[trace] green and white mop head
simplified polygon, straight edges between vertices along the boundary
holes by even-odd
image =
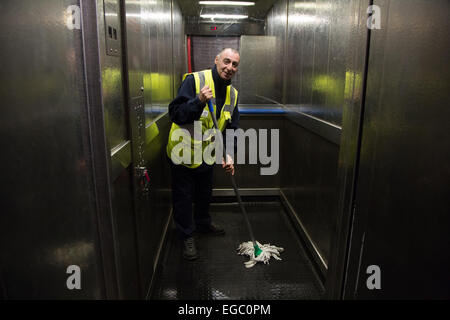
[[[247,255],[250,257],[250,261],[244,262],[245,268],[251,268],[259,262],[263,262],[264,264],[268,264],[271,257],[277,260],[282,260],[279,254],[285,250],[283,248],[268,244],[261,245],[257,240],[256,243],[261,251],[260,254],[256,253],[258,248],[255,248],[252,241],[250,241],[241,243],[237,249],[239,255]]]

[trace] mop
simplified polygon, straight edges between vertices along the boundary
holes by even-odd
[[[251,268],[259,262],[263,262],[264,264],[268,264],[271,257],[277,260],[281,260],[280,253],[284,251],[284,249],[270,244],[262,244],[255,240],[251,226],[244,206],[241,199],[240,195],[234,176],[230,174],[231,179],[235,193],[237,197],[239,205],[244,217],[250,235],[251,241],[241,243],[237,249],[239,255],[245,255],[249,256],[250,260],[244,263],[246,268]],[[226,151],[222,139],[222,135],[218,127],[216,117],[211,100],[209,100],[208,103],[209,110],[213,120],[215,129],[220,133],[216,135],[220,141],[222,147],[224,159],[227,159]]]

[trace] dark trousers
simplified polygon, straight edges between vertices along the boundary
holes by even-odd
[[[168,158],[171,167],[172,189],[173,215],[174,221],[177,229],[183,238],[190,237],[194,231],[196,227],[209,226],[211,222],[211,218],[209,212],[209,207],[212,195],[213,173],[213,167],[204,163],[200,166],[194,169],[188,168],[182,165],[176,165]],[[192,214],[192,204],[194,204],[194,214]]]

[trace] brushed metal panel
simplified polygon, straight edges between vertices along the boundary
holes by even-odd
[[[313,7],[300,8],[296,15],[297,19],[291,17],[290,21],[301,34],[301,66],[302,64],[301,73],[302,77],[300,91],[300,99],[298,102],[301,106],[300,111],[308,113],[308,108],[313,109],[312,100],[312,86],[314,82],[313,76],[314,76],[314,32],[316,21],[315,15],[316,7],[312,6]]]
[[[157,0],[143,3],[143,16],[142,21],[144,25],[143,29],[146,30],[147,35],[145,56],[148,61],[144,75],[145,108],[146,124],[150,123],[163,113],[167,111],[167,107],[173,96],[173,86],[172,41],[172,25],[171,0]]]
[[[166,87],[160,88],[164,93],[163,95],[161,92],[161,98],[160,102],[162,108],[155,110],[157,117],[164,113],[168,111],[168,105],[171,101],[173,97],[172,95],[173,93],[173,47],[173,15],[172,0],[166,0],[164,3],[164,12],[166,12],[165,19],[162,23],[163,28],[164,32],[164,38],[161,40],[164,45],[164,50],[161,54],[162,59],[164,63],[164,67],[163,72],[164,76],[169,79]]]
[[[137,232],[139,246],[141,270],[142,276],[143,288],[148,292],[156,267],[159,248],[164,237],[165,227],[170,216],[171,203],[170,180],[170,169],[168,164],[165,150],[171,123],[168,112],[146,128],[146,136],[148,139],[145,146],[146,152],[145,164],[148,170],[150,181],[150,189],[148,201],[142,201],[137,209]]]
[[[172,12],[172,16],[173,44],[173,88],[172,97],[176,96],[178,89],[181,83],[182,75],[187,72],[186,48],[185,41],[185,37],[184,18],[181,13],[179,5],[177,1],[172,1],[173,8]]]
[[[84,117],[83,121],[88,127],[90,139],[89,143],[91,149],[90,164],[93,169],[93,179],[94,187],[92,192],[95,194],[96,216],[99,244],[98,255],[101,255],[102,265],[101,272],[104,278],[105,286],[105,299],[117,299],[119,296],[119,289],[118,270],[114,238],[114,223],[110,173],[110,150],[107,145],[106,141],[105,132],[104,111],[102,97],[102,85],[99,80],[101,77],[101,68],[99,56],[99,49],[100,43],[98,31],[98,25],[103,20],[99,20],[97,13],[102,11],[97,9],[97,3],[87,0],[82,0],[80,4],[83,17],[82,33],[83,37],[83,52],[84,60],[85,84],[87,99],[87,108],[88,114]]]
[[[147,168],[150,179],[150,184],[148,197],[143,197],[140,193],[139,179],[136,179],[134,189],[138,191],[135,196],[134,210],[136,219],[136,234],[142,295],[145,297],[149,289],[157,261],[158,253],[170,213],[170,204],[169,168],[166,162],[165,150],[170,124],[167,112],[167,106],[174,94],[173,84],[175,77],[180,84],[181,75],[184,71],[185,65],[183,22],[181,13],[177,4],[169,0],[163,0],[151,1],[143,0],[125,2],[127,25],[127,32],[130,98],[130,125],[133,149],[133,166],[141,165]],[[143,88],[141,92],[141,80]]]
[[[314,241],[311,237],[308,231],[300,219],[298,214],[288,200],[286,196],[282,190],[279,191],[281,202],[285,208],[289,215],[299,234],[312,256],[315,268],[320,273],[320,278],[323,282],[326,277],[327,271],[327,263],[322,255],[321,251],[319,249],[316,245]]]
[[[278,115],[285,115],[286,119],[294,122],[308,130],[337,145],[341,144],[341,134],[342,128],[334,124],[315,117],[305,113],[299,112],[299,108],[294,105],[284,105],[280,104],[275,107],[272,105],[240,105],[240,116],[256,114],[263,116]]]
[[[266,35],[276,37],[276,48],[275,55],[277,63],[275,67],[277,71],[274,76],[273,84],[274,82],[273,96],[269,97],[269,98],[278,102],[279,103],[283,103],[283,83],[285,68],[285,53],[286,39],[287,17],[287,0],[282,0],[275,3],[267,17],[267,31]]]
[[[104,286],[97,240],[97,228],[94,222],[96,213],[94,200],[91,194],[93,190],[88,131],[86,121],[86,107],[82,36],[80,28],[69,29],[66,23],[76,9],[70,10],[68,1],[2,1],[0,7],[0,36],[2,43],[0,58],[2,69],[1,76],[2,116],[0,121],[2,147],[7,163],[3,162],[2,185],[2,213],[0,217],[0,253],[3,294],[7,299],[99,299],[104,297]],[[66,270],[69,265],[79,265],[82,271],[82,290],[68,290],[66,286],[67,275]],[[78,6],[78,1],[70,1],[74,6]]]
[[[143,88],[144,68],[146,57],[144,50],[144,46],[147,44],[146,39],[143,35],[142,9],[143,1],[134,1],[130,2],[125,2],[125,11],[127,51],[128,84],[129,96],[131,98],[137,97],[143,95],[144,86]]]
[[[111,178],[113,182],[122,172],[124,170],[131,164],[131,142],[128,140],[111,150]]]
[[[139,55],[139,45],[133,43],[137,28],[139,32],[139,17],[130,10],[136,7],[119,6],[119,1],[108,0],[105,5],[112,1],[117,9],[117,15],[121,16],[118,34],[122,34],[122,22],[127,32],[125,45],[128,58],[129,46],[135,53],[126,61],[121,57],[111,56],[104,54],[100,54],[100,64],[102,71],[103,100],[105,119],[105,133],[108,144],[111,149],[110,165],[112,214],[113,241],[115,250],[119,298],[137,298],[143,296],[141,289],[136,238],[135,214],[133,210],[135,205],[133,192],[134,188],[133,167],[127,164],[131,159],[131,151],[133,152],[132,159],[136,164],[136,157],[135,153],[139,153],[139,140],[135,137],[144,131],[139,126],[139,122],[135,123],[137,113],[142,112],[141,123],[143,123],[143,104],[140,100],[136,106],[127,101],[130,92],[139,91],[139,63],[135,57]],[[100,48],[104,43],[102,37],[104,29],[108,27],[100,15],[99,20],[99,26]],[[101,2],[97,2],[99,13],[103,10]],[[127,92],[124,92],[124,84],[128,84]],[[129,147],[130,134],[132,147]],[[122,162],[119,166],[116,162]]]
[[[127,37],[128,90],[129,119],[132,149],[132,164],[130,173],[133,181],[130,185],[134,191],[133,204],[133,216],[135,220],[133,225],[136,232],[135,237],[137,244],[136,250],[137,266],[137,270],[139,270],[139,286],[140,296],[145,297],[146,292],[148,285],[146,280],[151,272],[151,264],[147,263],[147,257],[151,255],[151,252],[144,252],[145,243],[142,239],[142,234],[146,234],[150,231],[149,226],[141,223],[141,216],[149,213],[150,207],[150,202],[147,196],[143,192],[141,184],[141,177],[137,175],[136,167],[146,167],[145,158],[148,151],[145,144],[146,140],[146,132],[145,128],[146,120],[146,107],[150,105],[151,101],[151,88],[148,80],[151,76],[150,69],[150,62],[152,57],[149,55],[150,39],[148,35],[148,23],[152,18],[148,10],[151,5],[148,1],[125,2]]]
[[[153,104],[158,104],[152,109],[156,117],[167,111],[168,105],[172,101],[173,84],[173,80],[171,76],[173,72],[172,49],[173,44],[172,41],[172,21],[171,23],[172,16],[171,11],[172,9],[170,0],[165,0],[162,7],[163,11],[160,22],[158,25],[158,33],[157,42],[159,63],[158,76],[154,83],[157,83],[157,87],[153,86],[155,94],[153,97]]]
[[[149,9],[157,3],[153,3],[153,5],[146,1],[147,2],[141,2],[141,15],[145,16],[141,19],[141,23],[140,32],[141,30],[140,40],[142,48],[142,54],[140,63],[142,68],[143,76],[143,85],[144,91],[143,91],[145,110],[145,123],[152,121],[151,114],[152,93],[151,82],[151,70],[152,61],[156,60],[156,55],[152,54],[152,47],[151,43],[152,35],[154,32],[154,28],[150,30],[151,21],[154,19],[150,19],[152,13]]]
[[[448,251],[450,240],[448,229],[450,224],[448,191],[450,150],[448,129],[450,80],[448,69],[449,36],[450,24],[448,17],[450,6],[449,1],[374,1],[381,9],[381,29],[371,31],[370,52],[360,165],[357,188],[355,222],[350,259],[349,263],[361,271],[357,280],[347,284],[347,297],[363,299],[448,299],[450,295],[450,284],[448,273],[450,262]],[[366,286],[366,270],[369,265],[381,266],[382,290],[369,290]]]
[[[246,139],[246,164],[236,164],[235,174],[236,178],[236,182],[240,188],[278,188],[280,185],[280,176],[283,169],[281,166],[283,154],[281,152],[281,146],[280,148],[279,171],[274,175],[261,175],[261,167],[268,167],[265,165],[261,165],[259,160],[257,164],[249,164],[249,149],[251,148],[249,145],[248,139]],[[260,129],[267,129],[267,135],[269,141],[270,139],[270,129],[279,129],[280,145],[282,142],[284,119],[283,115],[267,115],[261,114],[257,115],[243,114],[240,119],[240,128],[244,130],[251,129],[259,130]],[[226,189],[231,188],[231,182],[229,177],[220,165],[215,165],[214,172],[214,188],[221,189],[221,188]],[[268,149],[270,151],[270,143]]]
[[[288,154],[283,158],[282,169],[281,188],[287,199],[297,214],[299,218],[327,265],[329,260],[331,236],[335,221],[337,182],[337,162],[339,150],[338,146],[309,131],[289,120],[286,120],[284,129],[283,141],[290,141],[295,136],[295,144],[290,143],[287,149],[282,150]]]
[[[135,214],[133,208],[132,179],[133,175],[131,166],[124,170],[121,173],[113,183],[112,189],[113,195],[113,203],[114,225],[115,232],[114,237],[116,251],[119,283],[119,298],[124,299],[137,299],[142,297],[141,290],[141,281],[139,273],[138,258],[139,260],[136,239],[136,225]]]
[[[322,137],[338,145],[340,144],[341,136],[341,128],[338,126],[302,112],[296,111],[298,108],[287,107],[288,113],[287,111],[288,119],[294,122]]]
[[[121,44],[120,24],[119,3],[114,0],[104,0],[103,3],[104,12],[105,30],[106,55],[114,56],[120,56],[122,51]]]
[[[286,121],[285,133],[287,137],[297,137],[295,148],[283,149],[283,153],[291,154],[292,158],[284,158],[283,168],[293,168],[295,163],[286,163],[286,159],[300,159],[300,173],[282,172],[282,189],[299,215],[303,214],[307,230],[314,234],[313,239],[322,243],[318,246],[327,262],[330,258],[330,241],[335,228],[336,214],[337,164],[338,146],[342,140],[341,135],[342,112],[346,99],[356,106],[361,99],[362,70],[361,63],[354,62],[360,57],[364,58],[365,38],[361,35],[365,21],[364,16],[358,14],[368,9],[365,1],[294,1],[288,1],[287,24],[283,30],[282,23],[275,23],[282,2],[278,2],[269,13],[267,21],[267,35],[276,35],[282,40],[286,30],[286,41],[284,45],[284,57],[281,52],[277,53],[277,59],[282,62],[284,73],[282,105],[286,108],[288,117]],[[344,142],[346,152],[356,145],[359,108],[349,109],[348,118],[352,122],[346,135],[350,140]],[[310,196],[305,195],[301,186],[305,184],[309,188],[320,181],[328,191],[323,193],[313,188]],[[355,151],[346,155],[353,166],[345,169],[348,175],[354,167]],[[318,195],[323,198],[323,208],[315,204],[313,200]],[[321,230],[320,223],[313,218],[320,215],[327,222]],[[326,174],[319,171],[325,167],[331,168]],[[309,175],[303,172],[304,167],[309,169]],[[349,185],[351,179],[340,182]],[[328,181],[329,190],[324,181]]]
[[[352,55],[357,54],[361,54],[360,59],[364,59],[365,55],[365,42],[360,40],[362,38],[357,36],[355,25],[361,25],[361,31],[367,31],[363,28],[363,18],[359,19],[358,10],[363,10],[368,7],[368,1],[352,0],[345,0],[338,3],[334,1],[330,2],[331,9],[330,20],[329,53],[328,57],[327,88],[327,111],[328,117],[324,119],[338,125],[343,126],[343,116],[346,99],[351,91],[351,83],[352,75],[356,73],[355,68],[350,63]],[[360,70],[357,72],[359,84],[362,80],[362,74]],[[361,97],[361,91],[357,94]]]
[[[352,0],[350,1],[342,1],[340,6],[333,3],[333,16],[331,42],[331,52],[330,75],[338,80],[345,72],[342,125],[342,132],[339,156],[338,181],[338,202],[336,222],[336,226],[332,236],[332,247],[327,280],[327,292],[328,298],[337,299],[342,299],[344,278],[356,276],[357,270],[347,270],[347,254],[349,246],[348,240],[351,229],[351,223],[354,204],[354,189],[359,153],[358,148],[360,136],[360,129],[361,117],[364,111],[363,89],[365,85],[365,74],[368,36],[369,32],[366,25],[366,10],[371,1]],[[343,46],[348,41],[348,50]],[[336,102],[340,102],[341,98],[337,96]],[[333,28],[336,24],[341,27]]]
[[[288,4],[288,22],[286,48],[286,71],[284,77],[284,101],[286,104],[293,105],[298,109],[300,100],[302,77],[302,49],[303,51],[302,40],[303,36],[300,24],[294,19],[292,18],[298,15],[299,8],[294,5],[300,3],[300,1],[290,0]]]
[[[122,61],[120,56],[114,56],[106,55],[106,42],[105,38],[107,33],[107,28],[105,25],[103,1],[97,2],[97,14],[99,41],[100,59],[100,63],[102,70],[102,75],[101,77],[103,98],[105,128],[108,145],[111,149],[120,144],[128,140],[127,136],[126,113],[123,88],[123,80]],[[117,8],[117,15],[120,15],[120,7],[117,0],[106,0],[105,4],[111,3],[111,8]],[[121,27],[119,23],[117,27],[118,38],[121,39]]]
[[[313,24],[314,42],[314,52],[313,50],[314,59],[311,97],[311,104],[319,110],[315,116],[331,123],[331,117],[328,113],[328,104],[327,102],[328,96],[333,87],[328,74],[329,39],[331,26],[330,25],[331,13],[330,8],[331,0],[316,0],[315,20],[317,18],[317,23]]]
[[[335,55],[345,55],[348,49],[348,39],[335,38],[343,34],[349,34],[342,30],[349,23],[341,25],[341,17],[335,18],[336,14],[342,16],[342,12],[335,12],[336,8],[345,8],[345,1],[338,3],[327,0],[310,1],[306,2],[290,0],[288,4],[288,12],[287,39],[286,44],[283,98],[284,103],[296,108],[301,112],[308,114],[334,124],[341,125],[341,119],[345,80],[346,74],[345,69],[340,68],[338,74],[330,72],[337,69],[334,61]],[[332,44],[337,44],[340,51],[336,51]],[[341,30],[336,34],[335,29]],[[348,15],[343,16],[348,20]],[[341,67],[346,65],[340,63]]]
[[[239,69],[239,104],[261,104],[268,103],[259,96],[266,97],[270,99],[277,99],[279,84],[275,81],[282,71],[279,67],[277,59],[277,38],[274,36],[247,36],[241,36],[241,59]]]

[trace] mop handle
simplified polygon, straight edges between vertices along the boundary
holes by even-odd
[[[256,246],[255,237],[254,239],[253,231],[251,226],[244,206],[241,199],[235,179],[235,178],[231,173],[230,175],[231,179],[236,196],[237,196],[240,207],[245,219],[249,233],[250,233],[251,240],[254,246]],[[221,132],[218,128],[218,126],[215,114],[211,100],[209,100],[208,103],[209,110],[211,114],[215,128],[221,134],[218,134],[220,143],[221,143],[223,152],[224,159],[225,163],[227,160],[227,156],[223,141]]]

